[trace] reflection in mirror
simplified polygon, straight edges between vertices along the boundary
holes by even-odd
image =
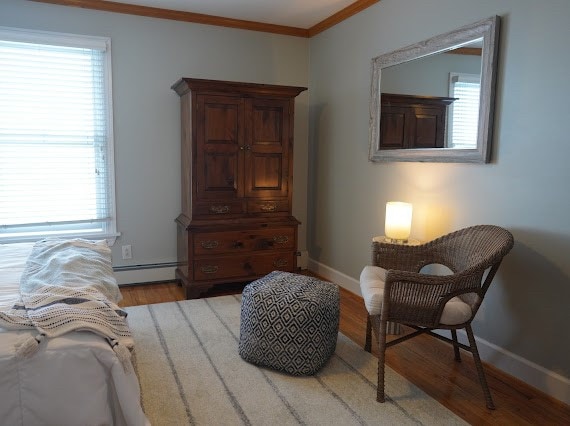
[[[373,59],[371,95],[370,157],[371,161],[433,161],[456,162],[489,162],[492,125],[492,109],[494,94],[499,17],[493,17]]]
[[[382,72],[381,91],[381,108],[383,108],[380,124],[381,129],[380,148],[393,147],[395,143],[385,140],[385,133],[394,126],[384,126],[390,121],[388,111],[392,109],[389,101],[385,101],[387,94],[409,95],[408,102],[412,106],[417,97],[423,98],[422,105],[430,105],[426,101],[431,100],[432,107],[416,108],[419,113],[414,118],[423,120],[423,132],[416,126],[408,132],[404,148],[424,147],[429,148],[442,147],[460,149],[476,149],[481,71],[481,54],[482,38],[464,46],[384,68]],[[431,117],[433,125],[429,126]]]

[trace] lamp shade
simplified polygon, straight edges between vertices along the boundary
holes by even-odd
[[[385,230],[385,236],[392,240],[401,241],[405,241],[409,238],[411,230],[412,210],[412,204],[403,202],[388,202],[386,205]]]

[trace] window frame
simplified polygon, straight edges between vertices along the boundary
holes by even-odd
[[[0,244],[32,241],[36,241],[48,237],[81,238],[94,239],[106,239],[112,245],[120,234],[117,229],[115,181],[114,142],[112,79],[112,65],[111,42],[110,37],[94,36],[6,27],[0,26],[0,40],[7,41],[98,50],[103,51],[103,74],[105,107],[106,133],[107,180],[105,193],[108,203],[108,219],[88,221],[87,223],[101,222],[103,226],[100,232],[81,231],[81,221],[73,222],[69,224],[61,223],[56,230],[45,224],[37,225],[32,224],[10,229],[10,234],[6,232],[7,227],[0,226]],[[22,235],[23,229],[33,227],[38,230],[32,234],[28,231],[26,235]],[[74,223],[80,225],[74,227]],[[88,228],[84,224],[83,229]]]

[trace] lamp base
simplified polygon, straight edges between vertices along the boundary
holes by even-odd
[[[393,244],[408,244],[408,239],[397,239],[386,237],[384,238],[384,242],[385,242]]]

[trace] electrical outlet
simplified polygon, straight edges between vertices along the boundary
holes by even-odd
[[[132,259],[132,252],[131,245],[123,245],[122,248],[122,259]]]
[[[304,270],[308,268],[308,251],[304,250],[305,251],[298,251],[297,254],[297,267],[300,269]]]

